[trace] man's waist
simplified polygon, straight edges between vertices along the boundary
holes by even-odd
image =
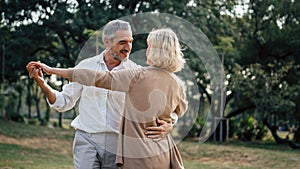
[[[71,126],[76,129],[89,133],[102,133],[111,132],[118,133],[119,127],[119,123],[115,122],[102,121],[88,120],[80,118],[80,115],[79,115],[71,122]]]
[[[77,128],[74,127],[75,131],[83,132],[89,134],[118,134],[118,131],[112,130],[108,130],[94,131],[87,131],[83,129]]]

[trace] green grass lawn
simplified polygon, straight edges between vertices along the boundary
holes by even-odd
[[[45,126],[37,126],[4,121],[0,120],[0,169],[73,169],[72,152],[72,144],[74,131],[70,129],[52,128]],[[235,141],[231,141],[222,144],[214,143],[206,143],[200,144],[194,141],[183,141],[177,144],[183,158],[184,164],[186,169],[255,169],[259,168],[264,169],[300,169],[300,150],[292,150],[286,145],[278,145],[273,142],[262,142],[248,143]]]
[[[44,126],[39,126],[17,123],[4,121],[0,120],[0,169],[69,169],[73,168],[72,151],[72,143],[74,132],[73,130],[70,130],[58,128],[51,128]]]

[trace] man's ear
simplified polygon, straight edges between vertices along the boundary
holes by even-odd
[[[104,39],[104,44],[106,47],[111,46],[111,42],[107,37],[105,38]]]

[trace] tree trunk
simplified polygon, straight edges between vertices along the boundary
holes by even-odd
[[[62,113],[59,113],[58,120],[58,125],[59,127],[63,127],[62,124],[62,117],[63,119]],[[61,78],[62,83],[60,89],[61,91],[64,84],[64,78]]]
[[[46,97],[44,97],[46,106],[45,119],[46,124],[48,121],[49,123],[50,117],[50,108],[48,104],[47,105],[47,101]]]
[[[27,96],[26,101],[28,108],[28,119],[31,119],[32,118],[31,113],[31,87],[32,83],[31,82],[32,80],[28,78],[27,91],[28,92]]]
[[[39,107],[40,99],[38,95],[39,89],[39,87],[37,86],[35,86],[35,95],[34,93],[35,96],[34,97],[36,109],[37,115],[37,117],[39,121],[40,123],[42,119],[41,117],[40,106]]]
[[[23,93],[22,90],[23,89],[19,90],[19,96],[18,100],[17,111],[16,112],[19,117],[20,114],[20,110],[22,106],[22,97]]]
[[[280,137],[277,133],[277,127],[275,126],[271,126],[269,122],[265,119],[264,118],[263,122],[271,132],[274,139],[275,139],[276,143],[281,144],[287,144],[293,149],[300,149],[300,144],[298,144],[290,140],[289,140],[288,136],[284,139]]]
[[[62,124],[62,116],[63,118],[62,113],[57,113],[59,114],[58,121],[58,126],[62,128],[63,127]]]
[[[298,126],[297,130],[295,132],[294,136],[294,140],[296,143],[300,143],[300,126]]]
[[[39,107],[40,99],[39,98],[35,98],[35,103],[37,115],[38,120],[41,122],[42,118],[41,118],[40,105]]]

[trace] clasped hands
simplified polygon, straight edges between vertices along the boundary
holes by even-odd
[[[26,67],[28,72],[29,72],[29,76],[31,77],[36,74],[40,75],[41,77],[42,75],[42,71],[49,75],[53,73],[51,72],[52,68],[43,63],[39,62],[37,62],[31,61],[33,62],[29,62]]]
[[[43,77],[43,72],[47,73],[46,74],[50,75],[54,72],[51,71],[54,69],[50,67],[45,64],[38,61],[39,62],[32,61],[27,64],[26,68],[28,72],[30,77],[34,79],[38,84],[46,82],[45,81]]]

